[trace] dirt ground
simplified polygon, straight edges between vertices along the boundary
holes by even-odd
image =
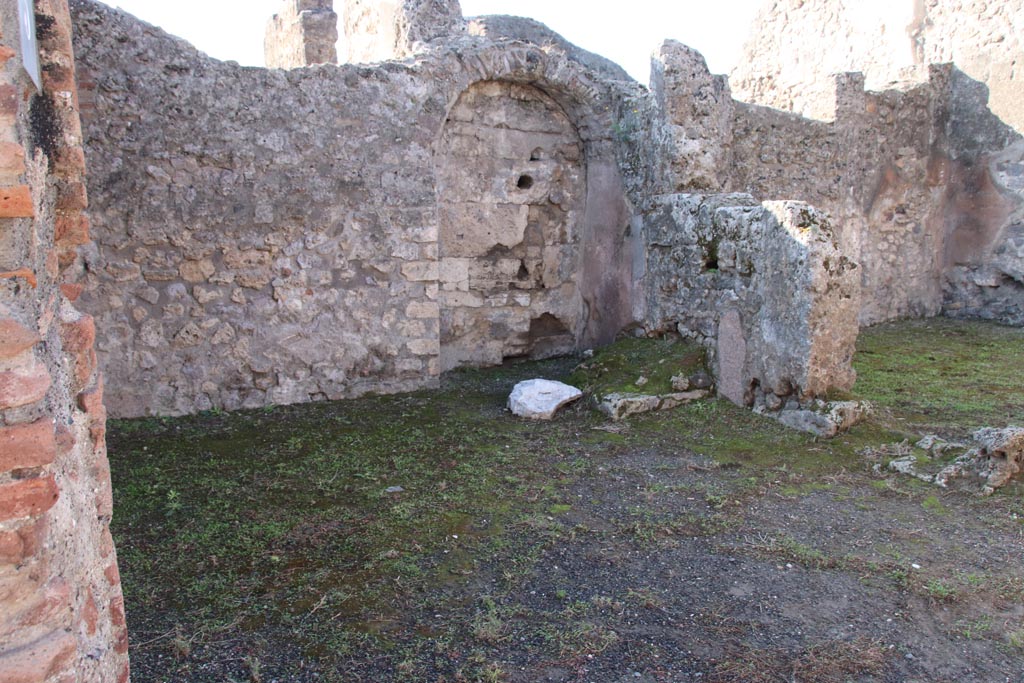
[[[877,403],[875,418],[832,441],[818,440],[716,399],[611,424],[584,399],[549,422],[523,422],[504,410],[507,394],[520,378],[566,378],[581,359],[573,358],[451,374],[440,391],[226,414],[115,422],[108,437],[115,489],[115,532],[126,596],[134,682],[354,681],[579,683],[916,681],[922,683],[1024,681],[1024,489],[1018,482],[982,498],[970,482],[945,489],[885,470],[887,448],[930,432],[960,440],[980,426],[1024,425],[1024,389],[1016,373],[1024,359],[1024,332],[990,325],[939,320],[882,326],[865,331],[859,346],[857,396]]]

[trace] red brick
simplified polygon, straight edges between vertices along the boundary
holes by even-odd
[[[128,683],[130,679],[130,664],[126,661],[123,666],[122,670],[117,679],[117,683]]]
[[[96,517],[110,519],[113,513],[112,488],[109,464],[105,455],[101,455],[92,471],[95,483],[94,485],[96,502]]]
[[[51,464],[56,457],[57,447],[55,439],[53,419],[45,418],[33,423],[0,428],[0,473],[17,468],[39,467]]]
[[[11,58],[15,56],[16,52],[15,50],[7,46],[0,46],[0,67],[4,66]]]
[[[105,419],[106,413],[103,402],[104,392],[104,380],[101,374],[92,388],[80,393],[77,398],[77,403],[80,410],[92,416],[100,417]]]
[[[119,569],[117,563],[113,561],[104,571],[104,575],[111,586],[116,586],[120,585]]]
[[[8,520],[28,516],[36,516],[44,513],[51,508],[58,499],[59,493],[53,475],[43,478],[39,478],[16,481],[0,487],[0,521]]]
[[[76,444],[76,438],[74,433],[68,426],[61,424],[57,424],[55,428],[55,441],[58,455],[66,455],[70,453]]]
[[[87,596],[82,609],[82,620],[85,627],[86,634],[91,636],[96,633],[99,615],[91,587],[87,591]]]
[[[64,580],[59,578],[51,581],[43,590],[37,601],[19,614],[16,620],[18,627],[23,630],[27,630],[39,625],[56,624],[64,621],[64,617],[70,614],[72,610],[70,585]]]
[[[86,166],[84,150],[78,146],[65,146],[59,151],[57,172],[61,175],[66,177],[71,176],[84,176],[86,171]]]
[[[101,534],[99,551],[101,559],[109,556],[113,553],[114,547],[113,540],[108,527],[104,527]]]
[[[81,315],[78,319],[61,323],[61,336],[65,353],[72,357],[74,382],[73,388],[77,392],[86,386],[96,366],[96,356],[94,346],[96,333],[94,319],[88,315]]]
[[[44,398],[51,384],[51,378],[45,366],[33,359],[32,363],[21,369],[0,372],[0,410],[32,404]]]
[[[24,279],[33,289],[36,288],[38,283],[35,274],[31,269],[23,267],[13,271],[0,272],[0,279]]]
[[[4,176],[8,179],[12,179],[24,173],[26,169],[25,164],[25,155],[23,147],[18,143],[3,142],[0,145],[0,176]]]
[[[60,285],[60,289],[63,295],[71,302],[75,302],[82,294],[85,288],[84,284],[78,283],[66,283]]]
[[[50,92],[63,91],[73,91],[75,87],[74,78],[74,71],[67,67],[57,64],[51,62],[42,74],[43,86],[45,90]]]
[[[88,205],[88,201],[86,187],[83,182],[77,181],[70,181],[72,182],[61,183],[58,188],[57,205],[58,212],[68,212],[84,210]]]
[[[30,188],[26,185],[17,185],[0,188],[0,218],[28,218],[35,216],[33,201]]]
[[[25,559],[25,552],[24,542],[20,534],[14,531],[2,531],[0,534],[0,565],[18,565]]]
[[[116,627],[120,627],[125,626],[126,622],[124,608],[124,602],[123,597],[119,596],[111,599],[109,603],[109,608],[111,623]]]
[[[16,116],[19,110],[20,100],[18,87],[8,84],[4,84],[0,86],[0,115],[12,116]]]
[[[70,634],[62,630],[50,634],[33,642],[5,652],[0,658],[0,680],[4,683],[41,683],[52,676],[56,675],[66,668],[73,658],[76,650],[76,639]]]
[[[95,342],[96,333],[94,320],[92,316],[83,313],[78,319],[61,322],[61,336],[65,351],[72,353],[78,353],[92,348]]]
[[[55,222],[55,243],[62,247],[75,247],[90,243],[90,223],[88,217],[78,212],[73,212],[66,215],[58,216]]]
[[[34,331],[29,329],[11,318],[0,319],[0,360],[8,360],[26,351],[40,341],[39,335]]]
[[[56,279],[59,273],[59,267],[60,265],[58,251],[55,249],[50,249],[47,253],[45,263],[45,271],[47,276],[52,280]]]
[[[116,653],[124,655],[129,651],[129,641],[127,627],[121,627],[115,630],[115,640],[113,649]]]
[[[46,517],[42,517],[28,524],[23,525],[17,530],[23,542],[23,555],[25,559],[35,556],[42,549],[48,528]]]

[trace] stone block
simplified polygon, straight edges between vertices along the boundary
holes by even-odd
[[[437,356],[440,352],[440,340],[428,338],[426,339],[413,339],[406,342],[406,346],[411,353],[418,356]]]
[[[439,265],[437,261],[411,261],[401,265],[401,272],[405,279],[412,282],[427,281],[436,281],[439,277]]]
[[[440,313],[439,303],[433,302],[412,301],[406,307],[405,313],[408,317],[418,319],[435,319],[439,317]]]

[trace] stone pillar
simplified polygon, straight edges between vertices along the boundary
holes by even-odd
[[[39,93],[22,65],[17,2],[0,0],[0,681],[83,683],[125,683],[129,677],[125,615],[116,557],[109,529],[112,500],[109,468],[106,455],[102,379],[96,365],[94,320],[75,309],[83,269],[76,249],[89,241],[80,125],[67,0],[35,0],[43,89]]]
[[[338,16],[333,10],[333,0],[285,0],[279,12],[273,15],[267,25],[264,46],[266,67],[287,69],[323,63],[337,64],[338,59],[336,45],[338,38]]]

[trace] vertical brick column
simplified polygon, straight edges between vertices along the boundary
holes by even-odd
[[[94,322],[74,307],[82,271],[77,249],[88,242],[87,197],[70,22],[66,0],[36,0],[37,34],[43,71],[43,91],[37,92],[22,65],[16,1],[0,0],[0,681],[7,683],[122,683],[128,680],[127,635],[116,555],[108,527],[112,512],[109,468],[106,455],[102,379],[96,366]]]

